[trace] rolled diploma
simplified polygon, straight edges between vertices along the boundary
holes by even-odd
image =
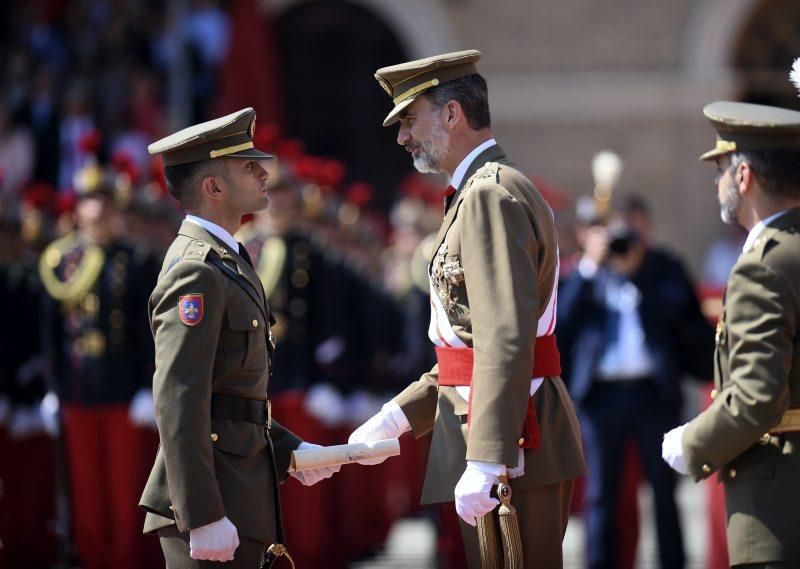
[[[330,466],[348,464],[368,459],[396,456],[400,454],[400,445],[398,439],[387,439],[371,442],[329,446],[317,448],[310,448],[292,451],[289,472],[296,472]]]

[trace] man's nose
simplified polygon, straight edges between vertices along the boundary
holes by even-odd
[[[398,132],[397,143],[402,146],[406,145],[410,138],[410,133],[409,135],[408,129],[401,126]]]

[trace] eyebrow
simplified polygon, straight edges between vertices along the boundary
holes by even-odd
[[[404,109],[398,115],[400,119],[404,119],[410,117],[408,116],[412,116],[412,113],[409,111],[405,109]]]

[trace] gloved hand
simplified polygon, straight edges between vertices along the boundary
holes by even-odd
[[[60,407],[60,402],[58,396],[52,392],[48,392],[41,401],[39,405],[39,412],[44,429],[50,436],[55,437],[60,433],[60,419],[59,415]]]
[[[404,433],[410,430],[410,425],[404,413],[394,401],[385,403],[380,411],[355,430],[348,439],[348,443],[361,443],[389,439],[398,438]],[[387,457],[359,461],[360,464],[369,465],[379,464],[384,461]]]
[[[146,388],[142,388],[136,392],[129,407],[129,420],[136,426],[142,427],[157,428],[154,405],[152,390]]]
[[[218,521],[190,530],[190,555],[192,559],[218,561],[230,561],[234,559],[234,553],[240,542],[236,528],[226,516]]]
[[[305,486],[311,486],[324,479],[330,478],[342,468],[339,464],[331,467],[325,467],[297,472],[291,472],[290,474]],[[320,448],[320,445],[318,445],[306,442],[302,442],[298,448],[299,451],[307,448]]]
[[[490,495],[491,489],[499,482],[499,475],[483,471],[475,461],[468,461],[465,471],[455,488],[455,505],[458,515],[467,523],[473,526],[477,524],[476,519],[492,511],[500,502]],[[492,465],[498,467],[501,465]]]
[[[662,445],[662,459],[672,468],[679,473],[685,475],[689,473],[683,454],[682,439],[683,433],[687,425],[685,424],[673,429],[664,435]]]

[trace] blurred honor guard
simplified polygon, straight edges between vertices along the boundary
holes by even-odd
[[[78,172],[75,180],[77,229],[47,246],[39,262],[40,277],[46,293],[43,309],[43,349],[56,380],[42,407],[48,427],[55,435],[62,417],[73,512],[74,535],[82,567],[138,567],[139,515],[131,507],[142,487],[140,455],[143,434],[135,427],[146,420],[142,407],[152,409],[151,387],[153,350],[145,312],[148,294],[156,278],[151,257],[122,240],[116,198],[128,188],[116,186],[116,178],[93,163]]]
[[[731,272],[716,335],[714,400],[710,407],[689,423],[666,433],[663,444],[663,457],[676,470],[701,481],[715,473],[725,486],[729,559],[733,567],[766,568],[800,567],[800,542],[795,514],[800,508],[800,370],[800,196],[800,112],[775,107],[731,102],[715,102],[705,107],[704,113],[718,133],[716,146],[700,158],[717,164],[716,182],[722,218],[728,224],[738,223],[750,231],[743,250]]]
[[[501,522],[509,509],[492,496],[498,482],[510,478],[511,499],[519,522],[519,531],[506,532],[512,524],[503,524],[503,538],[523,540],[512,549],[515,562],[522,553],[525,567],[561,567],[561,544],[566,527],[574,479],[586,473],[577,419],[560,374],[559,357],[554,336],[558,251],[552,211],[533,184],[510,161],[491,135],[486,82],[475,69],[481,53],[471,49],[383,68],[375,73],[381,86],[396,104],[384,122],[385,127],[400,121],[397,142],[409,152],[419,172],[448,172],[452,182],[444,198],[445,218],[438,233],[429,270],[431,305],[430,337],[436,348],[438,363],[351,435],[350,441],[365,441],[397,436],[411,429],[416,438],[433,430],[422,503],[455,502],[471,567],[492,566],[480,557],[492,548],[479,547],[479,533],[474,526],[495,527],[498,508]],[[505,505],[508,485],[501,492]],[[480,531],[482,540],[493,533]]]
[[[306,444],[272,419],[267,394],[274,347],[269,327],[273,322],[260,281],[246,251],[233,237],[244,214],[264,209],[268,205],[266,160],[274,158],[254,148],[255,112],[250,108],[182,130],[149,146],[150,154],[162,154],[170,192],[179,200],[188,213],[167,255],[149,304],[150,321],[156,348],[156,367],[153,383],[156,414],[161,444],[140,504],[148,512],[144,532],[158,532],[168,568],[206,567],[202,560],[233,562],[228,566],[254,568],[285,552],[277,484],[286,476],[291,451]],[[307,486],[332,475],[336,468],[292,474]]]

